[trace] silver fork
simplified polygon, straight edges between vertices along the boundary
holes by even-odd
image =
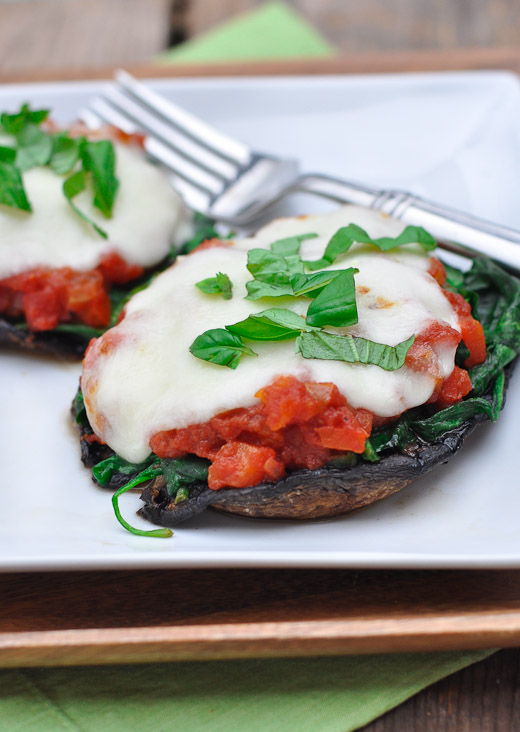
[[[319,174],[300,174],[298,162],[252,151],[244,144],[222,133],[190,113],[167,100],[125,72],[120,70],[115,76],[115,84],[107,88],[103,95],[92,100],[88,108],[81,110],[80,117],[92,128],[107,122],[130,134],[141,131],[145,133],[145,149],[150,156],[174,173],[176,188],[191,208],[233,227],[245,227],[252,224],[272,205],[288,195],[297,192],[312,193],[340,203],[351,203],[378,210],[412,225],[423,226],[435,237],[442,248],[467,256],[486,255],[520,275],[520,232],[426,200],[405,192],[379,189]]]

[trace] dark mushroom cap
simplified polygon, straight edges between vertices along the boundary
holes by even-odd
[[[21,328],[0,318],[0,347],[11,347],[33,352],[45,353],[67,358],[81,359],[88,344],[89,339],[74,334],[54,332],[54,331],[33,332],[25,328]]]
[[[376,463],[361,462],[351,467],[295,471],[282,480],[275,483],[264,483],[249,488],[212,490],[202,483],[190,487],[189,498],[175,505],[165,487],[165,481],[161,476],[153,480],[144,490],[140,498],[146,503],[139,513],[154,524],[171,527],[201,512],[209,506],[225,512],[256,518],[309,520],[328,518],[347,513],[386,497],[406,487],[411,481],[450,459],[460,448],[467,437],[484,417],[479,415],[446,434],[441,442],[408,445],[405,452],[385,455]]]

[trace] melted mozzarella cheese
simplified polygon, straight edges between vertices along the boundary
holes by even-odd
[[[405,367],[391,373],[376,366],[303,358],[295,353],[294,341],[248,342],[259,357],[243,356],[236,371],[197,359],[189,351],[189,346],[203,331],[232,324],[269,307],[285,307],[304,315],[310,301],[305,298],[274,298],[255,301],[245,300],[246,282],[252,278],[246,268],[248,248],[267,247],[275,239],[298,233],[317,232],[318,238],[304,242],[303,256],[320,256],[328,239],[340,226],[359,221],[373,236],[398,234],[403,226],[374,212],[348,207],[328,217],[283,220],[270,225],[254,238],[199,251],[178,259],[177,263],[131,300],[121,323],[91,345],[85,358],[82,386],[89,419],[95,432],[126,460],[139,463],[150,453],[149,439],[158,432],[207,421],[217,413],[255,404],[255,393],[282,374],[292,374],[302,380],[335,383],[352,407],[361,407],[388,418],[427,401],[434,391],[435,377]],[[357,267],[356,284],[359,321],[354,327],[328,330],[357,335],[393,346],[424,329],[433,319],[459,329],[457,316],[436,281],[427,272],[428,258],[413,253],[393,255],[374,252],[373,248],[356,245],[331,268]],[[215,276],[217,272],[227,273],[234,285],[232,299],[227,301],[218,296],[203,294],[194,284],[202,279]],[[440,376],[445,379],[453,370],[455,349],[436,345]]]
[[[127,145],[116,144],[116,173],[120,182],[111,219],[107,219],[92,204],[93,193],[88,189],[74,199],[75,204],[102,228],[108,235],[108,239],[103,239],[73,211],[64,196],[62,189],[64,178],[46,167],[37,167],[23,173],[24,184],[33,212],[29,213],[5,206],[0,206],[0,279],[37,267],[71,267],[78,270],[87,270],[96,267],[104,253],[114,250],[130,263],[147,267],[156,264],[166,256],[173,244],[180,244],[190,235],[191,219],[184,205],[166,177],[158,168],[145,160],[142,152]]]

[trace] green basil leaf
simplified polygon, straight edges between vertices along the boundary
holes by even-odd
[[[311,274],[296,274],[292,276],[290,281],[294,296],[305,296],[311,298],[315,297],[342,272],[346,270],[331,270],[327,271],[322,271]]]
[[[2,113],[0,116],[0,125],[4,131],[8,134],[16,136],[23,128],[27,124],[31,124],[38,125],[46,119],[49,113],[49,110],[30,110],[29,105],[27,104],[23,104],[19,112],[14,114]]]
[[[413,343],[415,335],[393,347],[361,338],[348,335],[336,335],[321,331],[314,331],[307,333],[302,333],[297,339],[296,343],[297,351],[301,353],[304,358],[314,358],[328,360],[337,360],[352,363],[358,363],[375,365],[387,371],[393,371],[402,367],[409,349]]]
[[[13,164],[15,160],[16,156],[16,151],[14,148],[5,146],[0,146],[0,162],[4,162],[6,163]]]
[[[352,268],[343,271],[326,286],[322,290],[313,301],[308,308],[306,320],[309,325],[318,326],[328,326],[342,327],[355,324],[358,320],[355,292],[354,276],[359,270]]]
[[[232,299],[232,293],[233,285],[228,275],[224,273],[216,273],[216,280],[221,293],[224,300],[228,300]]]
[[[73,201],[73,198],[86,189],[86,178],[84,170],[80,170],[72,175],[63,182],[63,192],[69,204],[74,211],[81,219],[94,228],[95,231],[102,237],[106,239],[108,238],[107,233],[102,229],[76,206]]]
[[[437,245],[433,236],[422,227],[414,226],[407,226],[398,236],[393,238],[389,237],[383,237],[378,239],[372,240],[373,244],[383,251],[388,251],[400,246],[408,244],[418,244],[426,251],[430,251],[435,249]],[[370,241],[366,243],[372,243]]]
[[[73,138],[63,134],[57,134],[52,139],[52,151],[49,163],[52,170],[59,175],[65,175],[71,172],[78,161],[80,154],[81,145],[85,143],[85,137]]]
[[[289,280],[286,284],[273,285],[259,280],[252,280],[246,283],[246,287],[248,294],[245,299],[255,301],[261,298],[268,297],[278,297],[291,296],[294,294]]]
[[[230,300],[232,297],[232,291],[233,285],[228,275],[224,273],[217,273],[215,277],[211,278],[207,278],[196,283],[196,286],[202,291],[207,294],[220,294],[224,300]]]
[[[247,268],[255,279],[274,285],[281,285],[290,284],[289,279],[289,275],[304,271],[303,265],[300,259],[295,255],[285,257],[268,250],[260,249],[253,249],[248,251],[248,257]]]
[[[52,139],[36,125],[32,123],[27,123],[16,136],[18,147],[16,157],[16,166],[22,171],[38,166],[46,165],[50,158],[52,150]]]
[[[314,329],[306,324],[304,318],[289,310],[278,308],[272,308],[249,316],[249,317],[235,324],[226,326],[228,331],[238,336],[252,340],[267,341],[285,340],[295,338],[303,331],[310,331]]]
[[[302,241],[317,237],[317,234],[313,233],[309,233],[305,234],[297,235],[278,240],[270,244],[270,248],[273,253],[286,257],[292,255],[299,255],[300,247]]]
[[[305,266],[312,271],[327,267],[335,261],[338,256],[347,252],[354,243],[374,245],[384,252],[400,246],[411,243],[418,243],[427,251],[436,248],[436,243],[432,236],[421,227],[409,226],[397,237],[393,238],[387,237],[373,239],[360,227],[354,224],[350,224],[341,228],[332,236],[321,259],[313,261],[304,261]]]
[[[247,267],[255,281],[246,283],[248,294],[246,299],[256,300],[262,297],[279,297],[293,294],[290,278],[295,274],[304,272],[302,261],[298,255],[290,254],[283,256],[265,249],[253,249],[248,252],[248,260]]]
[[[0,204],[2,204],[28,212],[32,211],[31,205],[27,197],[19,169],[7,162],[0,162]]]
[[[243,344],[242,340],[227,330],[218,328],[208,330],[196,338],[191,345],[189,349],[192,354],[199,359],[234,369],[236,369],[240,361],[242,355],[256,356],[256,353]]]
[[[112,211],[119,183],[115,175],[115,153],[113,143],[107,139],[93,142],[87,141],[82,147],[81,153],[84,169],[91,173],[94,193],[94,205],[109,219],[112,215]]]

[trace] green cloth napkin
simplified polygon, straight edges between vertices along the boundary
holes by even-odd
[[[268,2],[256,9],[238,16],[211,31],[157,56],[154,60],[160,63],[227,61],[292,58],[310,56],[332,56],[336,51],[335,47],[318,33],[303,19],[288,6],[280,2]]]
[[[163,732],[348,732],[366,724],[437,680],[489,655],[494,651],[264,660],[222,661],[155,665],[16,670],[0,670],[0,730],[8,732]],[[159,57],[164,63],[198,61],[331,55],[335,49],[283,3],[271,2]]]
[[[48,669],[11,670],[0,672],[0,729],[7,732],[175,732],[349,732],[361,727],[435,681],[489,655],[492,651],[460,652],[293,659],[190,662],[135,666],[116,666]]]

